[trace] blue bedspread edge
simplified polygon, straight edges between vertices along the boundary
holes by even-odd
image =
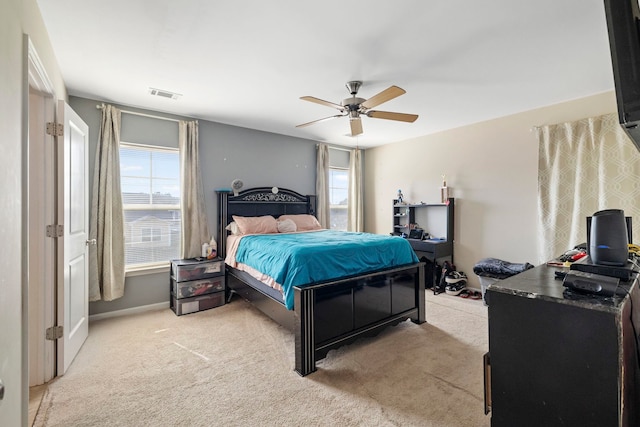
[[[323,282],[377,271],[389,268],[402,266],[419,262],[408,241],[398,236],[387,236],[369,233],[348,232],[331,230],[319,230],[314,232],[250,235],[244,236],[239,244],[236,256],[236,261],[247,265],[271,277],[282,286],[285,306],[290,310],[294,307],[294,286],[302,287]]]

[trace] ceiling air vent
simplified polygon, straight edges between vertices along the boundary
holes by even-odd
[[[157,96],[176,100],[182,95],[180,94],[179,94],[171,92],[164,90],[153,88],[149,88],[149,93],[154,96]]]

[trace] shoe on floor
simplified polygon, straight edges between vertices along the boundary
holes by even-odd
[[[455,296],[459,295],[462,291],[466,289],[466,281],[462,280],[455,283],[448,284],[445,289],[446,293],[450,295],[455,295]]]
[[[457,283],[461,281],[466,281],[467,277],[465,273],[463,272],[454,271],[450,271],[445,278],[446,283],[451,284]]]
[[[439,283],[435,284],[433,288],[434,292],[434,296],[445,292],[447,283],[446,278],[454,272],[455,272],[455,266],[448,261],[444,261],[441,272],[441,277]]]
[[[475,291],[473,291],[470,296],[472,298],[470,299],[478,300],[482,298],[482,296],[481,292]]]

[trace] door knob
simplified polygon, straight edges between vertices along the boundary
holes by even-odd
[[[86,245],[96,245],[96,239],[89,239],[91,240],[86,240]]]
[[[0,400],[3,400],[4,394],[4,385],[1,379],[0,380]]]

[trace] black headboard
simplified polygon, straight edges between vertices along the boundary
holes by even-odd
[[[316,195],[304,195],[288,189],[278,188],[276,193],[269,187],[259,187],[242,191],[236,197],[232,192],[224,191],[217,191],[218,197],[218,252],[221,257],[226,256],[226,240],[227,232],[225,227],[231,222],[233,215],[251,217],[269,215],[276,217],[286,214],[310,214],[315,216],[316,208]]]

